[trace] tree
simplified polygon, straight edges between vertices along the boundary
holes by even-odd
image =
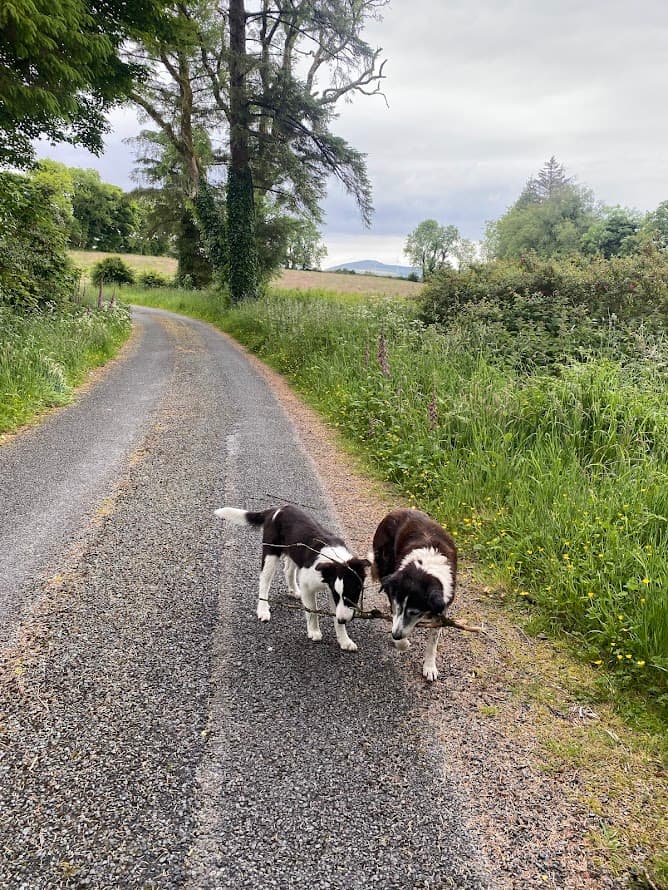
[[[647,214],[643,224],[643,231],[660,250],[668,250],[668,200],[660,203],[655,210]]]
[[[192,171],[185,166],[184,160],[173,140],[163,131],[142,130],[141,135],[133,140],[141,150],[136,162],[137,168],[133,177],[145,185],[138,193],[151,203],[152,209],[149,218],[149,231],[156,235],[169,238],[174,247],[178,260],[177,280],[185,281],[195,287],[204,287],[211,281],[212,267],[205,250],[205,239],[195,218],[193,200],[189,195],[193,187]],[[211,145],[208,135],[200,126],[193,133],[193,145],[199,159],[197,167],[202,170],[211,157]]]
[[[478,259],[478,247],[477,243],[467,239],[460,238],[452,245],[451,253],[457,264],[457,268],[460,270],[467,268],[474,264]]]
[[[72,183],[72,207],[74,220],[70,238],[70,245],[83,249],[107,251],[125,251],[129,248],[137,220],[132,205],[121,188],[102,181],[98,172],[91,169],[68,168]]]
[[[324,195],[328,175],[336,176],[357,201],[364,220],[368,222],[372,209],[364,156],[330,131],[338,100],[356,93],[377,94],[382,74],[378,50],[371,49],[360,37],[366,21],[386,5],[387,0],[290,0],[263,0],[248,12],[241,0],[226,0],[215,6],[211,0],[188,0],[178,7],[182,23],[176,43],[145,43],[139,60],[151,66],[151,75],[136,92],[136,100],[171,140],[187,169],[200,171],[190,181],[201,180],[202,171],[191,154],[188,140],[183,138],[182,118],[205,121],[209,130],[219,133],[225,147],[215,152],[213,162],[225,164],[228,176],[228,229],[230,241],[230,275],[236,280],[231,290],[234,299],[256,291],[251,234],[257,197],[273,198],[276,209],[320,218],[319,202]]]
[[[459,231],[454,225],[442,226],[434,219],[422,221],[413,232],[409,234],[404,251],[412,264],[421,268],[423,281],[437,270],[450,264],[449,259],[455,245],[461,241]]]
[[[300,269],[304,270],[319,268],[322,260],[327,254],[327,248],[321,242],[321,235],[313,220],[294,220],[291,226],[287,240],[285,259],[285,265],[290,269]]]
[[[74,292],[77,276],[67,253],[67,236],[72,218],[67,190],[68,182],[60,171],[42,169],[29,176],[0,171],[0,305],[4,303],[23,310],[30,310],[68,299]]]
[[[229,0],[229,26],[230,40],[228,70],[229,74],[229,99],[228,112],[230,153],[227,184],[227,205],[229,252],[229,276],[230,296],[233,302],[249,297],[256,297],[258,288],[258,262],[255,238],[255,216],[253,178],[250,162],[250,100],[246,86],[248,60],[246,50],[246,15],[244,0]]]
[[[167,27],[160,0],[143,0],[139,3],[126,0],[13,0],[0,5],[0,164],[26,168],[35,160],[31,140],[42,136],[54,141],[76,142],[97,154],[102,148],[102,133],[106,130],[105,110],[128,94],[138,67],[119,58],[118,51],[123,41],[150,31],[155,33]]]
[[[544,257],[573,254],[580,251],[582,238],[602,213],[595,203],[592,192],[566,177],[563,167],[552,158],[544,166],[535,179],[530,179],[516,203],[495,223],[488,226],[486,252],[500,258],[518,258],[530,251]]]
[[[572,177],[566,177],[565,168],[552,156],[543,166],[535,178],[530,178],[519,198],[517,204],[521,206],[532,204],[539,204],[554,198],[560,191],[573,183]]]
[[[628,255],[637,252],[640,246],[638,235],[640,228],[641,218],[639,213],[622,207],[606,208],[603,216],[592,224],[582,237],[581,242],[582,248],[585,253],[602,255],[606,258]]]
[[[104,258],[93,266],[91,273],[91,281],[98,286],[111,283],[120,285],[127,284],[133,284],[135,280],[134,272],[123,260],[120,256],[110,256]]]

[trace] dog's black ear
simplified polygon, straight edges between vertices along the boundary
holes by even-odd
[[[337,564],[330,562],[326,562],[319,565],[318,569],[324,581],[329,584],[333,583],[336,579],[337,575]]]
[[[399,581],[397,577],[397,572],[381,579],[381,590],[385,592],[391,599],[396,591]]]
[[[367,570],[370,567],[371,563],[367,558],[352,558],[349,563],[350,568],[363,579],[365,578]]]
[[[433,613],[440,614],[445,609],[446,605],[443,593],[443,590],[439,583],[429,588],[427,599],[428,599],[429,610]]]

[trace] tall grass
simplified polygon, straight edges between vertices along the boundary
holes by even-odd
[[[226,298],[219,296],[212,291],[172,288],[157,288],[145,289],[138,287],[124,287],[123,292],[123,301],[139,305],[158,307],[166,310],[184,314],[207,321],[214,324],[221,325],[227,310],[228,302]]]
[[[14,430],[48,407],[65,404],[71,400],[75,386],[81,382],[87,370],[103,363],[113,356],[130,333],[131,328],[129,311],[120,307],[89,311],[81,307],[70,306],[62,309],[22,314],[0,306],[0,433]]]
[[[394,302],[348,307],[296,294],[241,305],[229,313],[224,325],[235,336],[284,373],[348,436],[359,444],[384,478],[396,484],[414,503],[437,517],[455,533],[463,553],[472,555],[520,597],[533,602],[553,627],[578,636],[580,649],[593,664],[611,666],[619,676],[665,704],[668,645],[668,380],[640,361],[629,367],[604,359],[569,366],[561,375],[525,375],[490,363],[482,343],[475,347],[466,331],[454,326],[446,335],[419,323],[411,307]]]

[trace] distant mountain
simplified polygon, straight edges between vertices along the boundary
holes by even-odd
[[[406,278],[412,274],[420,275],[420,268],[414,267],[385,264],[381,262],[373,260],[364,260],[340,264],[329,268],[325,271],[332,272],[353,271],[358,274],[374,275]]]

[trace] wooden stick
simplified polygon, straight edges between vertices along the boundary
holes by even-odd
[[[439,615],[428,621],[420,621],[417,626],[429,628],[450,627],[463,631],[487,635],[483,627],[471,625],[457,619],[444,615]],[[316,609],[310,609],[302,605],[293,604],[274,597],[267,597],[266,601],[283,608],[305,611],[314,614],[335,618],[334,614],[328,611]],[[367,620],[381,620],[392,623],[394,617],[375,608],[370,610],[355,609],[355,617]]]

